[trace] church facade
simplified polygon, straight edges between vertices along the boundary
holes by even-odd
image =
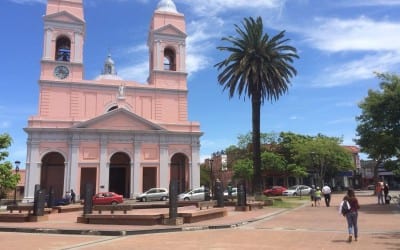
[[[178,12],[172,0],[161,0],[156,7],[151,20],[148,39],[149,57],[149,75],[147,84],[124,80],[116,74],[114,62],[110,56],[104,61],[104,69],[96,79],[90,80],[84,79],[84,60],[83,55],[86,26],[83,9],[83,0],[48,0],[44,21],[43,55],[40,62],[39,97],[38,114],[29,118],[25,130],[28,135],[27,144],[26,175],[24,201],[33,201],[36,184],[40,184],[41,189],[53,190],[56,198],[62,197],[65,192],[73,189],[79,198],[83,195],[86,184],[92,184],[94,192],[112,191],[121,194],[126,198],[130,198],[153,187],[168,187],[171,179],[178,182],[178,192],[200,186],[200,138],[202,134],[199,122],[188,121],[187,84],[187,75],[185,67],[186,45],[185,16]]]

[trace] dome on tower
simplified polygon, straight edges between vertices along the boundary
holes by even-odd
[[[169,12],[178,13],[178,12],[174,3],[172,0],[162,0],[158,3],[156,11],[164,11]]]
[[[112,60],[111,55],[110,53],[104,63],[104,67],[101,75],[96,78],[96,80],[123,80],[122,78],[118,76],[115,68],[115,64],[113,58]]]

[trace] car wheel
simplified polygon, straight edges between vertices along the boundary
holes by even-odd
[[[293,193],[293,196],[297,196],[297,193]]]
[[[165,197],[164,195],[162,198],[161,196],[161,201],[166,201],[167,199],[166,195]]]
[[[147,201],[146,197],[145,197],[141,198],[142,203],[143,202],[146,202]]]
[[[191,200],[187,197],[183,199],[186,201],[188,201]]]
[[[112,200],[111,205],[117,205],[118,203],[119,202],[113,201]]]

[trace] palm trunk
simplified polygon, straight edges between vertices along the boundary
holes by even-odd
[[[254,169],[253,182],[253,194],[261,194],[263,189],[262,185],[261,166],[261,161],[260,128],[260,116],[261,100],[260,93],[253,93],[252,98],[252,133],[253,155],[253,165]]]

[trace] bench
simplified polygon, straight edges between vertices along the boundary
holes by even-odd
[[[216,207],[217,202],[214,200],[210,200],[212,201],[204,201],[198,202],[196,206],[202,210],[203,208],[207,208],[207,210],[210,206],[212,209],[215,205]]]
[[[70,212],[76,211],[80,211],[83,210],[83,206],[81,204],[77,203],[76,204],[72,204],[63,206],[54,206],[51,208],[59,213]]]
[[[114,211],[123,211],[125,215],[126,213],[127,215],[127,211],[132,210],[132,206],[130,205],[125,205],[127,204],[121,205],[122,204],[118,205],[97,205],[93,206],[93,210],[98,211],[99,215],[100,213],[101,215],[102,211],[110,211],[111,214],[114,214]]]
[[[4,213],[0,214],[0,222],[28,222],[29,220],[29,214],[25,213],[18,213],[14,214],[8,213]]]
[[[178,217],[183,217],[183,223],[193,223],[205,220],[218,218],[223,217],[227,215],[227,209],[225,208],[211,208],[205,210],[187,211],[178,213]]]
[[[14,210],[18,211],[20,214],[23,211],[27,212],[29,214],[33,214],[34,207],[33,204],[28,204],[30,205],[9,205],[7,206],[7,210],[11,212],[9,213],[13,213]],[[44,212],[47,213],[51,213],[52,209],[50,208],[44,208]]]
[[[264,202],[260,201],[250,201],[252,202],[248,202],[247,205],[249,207],[249,211],[250,211],[256,208],[258,209],[262,209],[264,205]]]
[[[162,224],[162,214],[140,214],[142,215],[134,214],[136,215],[130,214],[107,214],[109,215],[101,214],[103,215],[97,214],[87,214],[77,218],[79,223],[96,224],[120,225],[157,225]]]

